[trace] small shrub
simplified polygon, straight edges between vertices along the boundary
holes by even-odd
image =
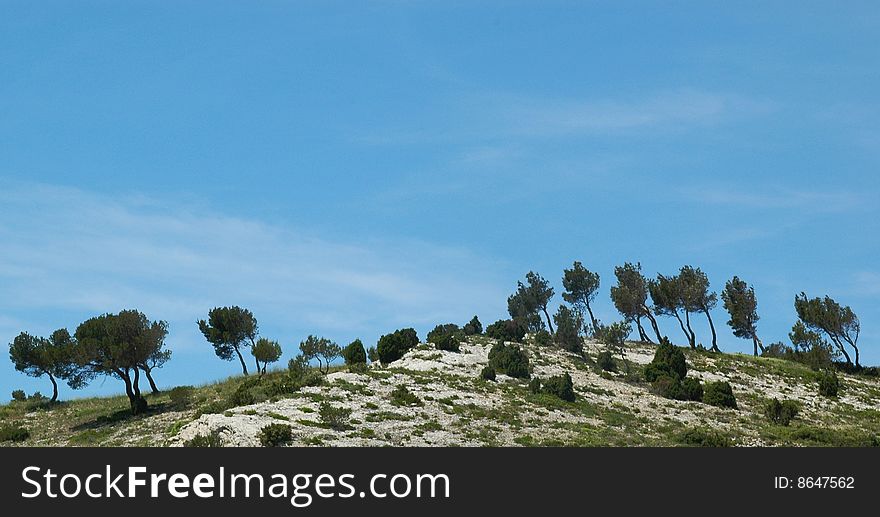
[[[553,338],[551,334],[546,330],[543,329],[534,334],[534,339],[536,345],[547,347],[545,346],[550,346],[553,342]]]
[[[612,354],[610,351],[603,351],[598,354],[597,359],[597,364],[603,371],[608,372],[617,372],[617,366]]]
[[[651,391],[661,397],[674,400],[685,400],[685,393],[681,381],[676,377],[671,377],[667,375],[660,375],[651,382]]]
[[[255,404],[257,401],[252,389],[260,385],[261,379],[254,377],[245,380],[240,384],[232,394],[230,394],[226,401],[229,408]]]
[[[692,378],[686,378],[681,383],[682,386],[683,400],[701,402],[703,398],[704,390],[702,385],[698,379]]]
[[[773,423],[784,426],[788,426],[792,420],[796,417],[799,411],[799,407],[796,402],[789,400],[780,401],[775,398],[766,403],[764,407],[764,415]]]
[[[464,325],[463,329],[465,336],[478,335],[482,334],[483,330],[482,324],[476,314],[468,323]]]
[[[676,377],[680,380],[685,378],[687,373],[687,364],[683,352],[677,347],[671,344],[668,339],[664,338],[658,346],[653,359],[644,369],[644,374],[645,378],[648,382],[652,382],[661,376]]]
[[[195,388],[192,386],[179,386],[167,391],[172,404],[179,407],[186,407],[191,403]]]
[[[366,363],[354,363],[349,366],[349,372],[357,374],[365,374],[370,370]]]
[[[321,421],[331,429],[338,431],[343,431],[350,428],[349,423],[352,410],[344,407],[335,407],[330,404],[325,402],[320,405],[319,414]]]
[[[417,396],[409,391],[407,387],[403,385],[398,385],[391,393],[391,403],[396,406],[422,406],[425,404]]]
[[[501,342],[509,341],[510,342],[522,342],[527,330],[520,324],[513,320],[499,320],[489,326],[486,330],[486,335]]]
[[[455,335],[451,334],[447,334],[437,338],[434,342],[436,349],[438,350],[454,352],[460,352],[460,346],[459,341]]]
[[[202,448],[206,447],[215,448],[223,446],[219,431],[215,430],[207,435],[197,435],[191,439],[184,442],[184,447],[195,447]]]
[[[718,407],[737,409],[737,402],[730,385],[728,382],[719,381],[706,383],[704,388],[703,399],[704,403]]]
[[[283,445],[290,442],[292,439],[292,430],[289,424],[273,423],[261,428],[259,435],[260,444],[264,447],[275,447]]]
[[[0,442],[21,442],[26,440],[30,437],[30,433],[26,428],[11,424],[7,424],[0,427]]]
[[[731,441],[728,437],[714,430],[699,427],[686,430],[676,437],[678,442],[686,445],[704,447],[731,447]]]
[[[322,376],[316,371],[311,368],[308,363],[308,359],[304,355],[300,354],[288,362],[288,375],[290,383],[294,386],[294,390],[306,386],[314,386],[319,385],[322,381]]]
[[[486,366],[481,370],[480,378],[487,381],[496,381],[496,373],[495,369],[490,366]]]
[[[436,327],[428,333],[425,340],[430,343],[437,344],[439,340],[448,336],[456,336],[463,337],[463,332],[458,325],[451,323],[434,326]]]
[[[496,371],[515,378],[530,378],[528,355],[518,346],[512,345],[507,346],[504,342],[500,342],[493,346],[489,353],[489,366],[493,367]]]
[[[419,341],[416,331],[410,328],[395,331],[393,333],[381,336],[377,345],[377,352],[379,360],[384,364],[389,364],[399,359],[408,351],[418,345]]]
[[[355,339],[354,341],[345,347],[342,351],[342,356],[346,365],[363,364],[367,363],[367,353],[360,339]]]
[[[11,395],[12,395],[12,400],[22,402],[27,400],[27,396],[25,392],[22,390],[14,390]]]
[[[541,388],[541,392],[557,396],[559,398],[565,401],[571,402],[575,402],[575,394],[573,388],[573,382],[571,376],[567,373],[557,376],[553,376],[542,382]]]
[[[529,391],[533,394],[537,394],[541,393],[541,380],[537,377],[530,380],[528,387]]]
[[[840,389],[840,380],[835,371],[824,371],[817,374],[818,386],[818,392],[821,396],[833,398],[837,397]]]

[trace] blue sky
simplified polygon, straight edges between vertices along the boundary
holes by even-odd
[[[217,359],[194,325],[212,306],[238,304],[254,310],[264,335],[282,342],[286,361],[309,332],[325,335],[343,344],[358,336],[370,345],[383,333],[411,324],[423,334],[435,324],[478,316],[486,323],[505,316],[507,296],[526,271],[534,268],[561,289],[561,271],[577,259],[603,276],[596,314],[605,322],[618,318],[607,296],[615,264],[640,260],[647,274],[674,273],[683,263],[701,266],[717,289],[735,273],[756,286],[764,342],[783,340],[795,319],[794,294],[831,295],[861,316],[863,363],[880,363],[880,229],[877,202],[880,197],[880,7],[871,2],[533,2],[179,2],[2,2],[0,35],[0,341],[7,343],[22,330],[43,335],[101,313],[135,307],[169,324],[174,359],[156,376],[160,385],[195,384],[237,373],[238,365]],[[25,377],[0,360],[0,399],[16,388],[49,391],[49,381]],[[724,351],[748,351],[749,344],[730,335],[721,306],[714,313]],[[121,383],[110,378],[76,394],[63,386],[62,397],[120,391]],[[680,341],[675,320],[660,320],[662,330]]]

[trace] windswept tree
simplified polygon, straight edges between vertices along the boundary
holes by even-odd
[[[273,363],[278,361],[282,355],[282,349],[280,344],[276,341],[265,338],[259,338],[250,350],[257,363],[259,376],[265,375],[269,363]]]
[[[717,294],[710,291],[710,283],[708,277],[701,269],[690,266],[682,267],[678,276],[681,286],[682,299],[685,310],[687,324],[692,336],[691,346],[694,347],[695,337],[690,326],[689,313],[694,312],[702,312],[707,318],[712,334],[712,351],[720,351],[717,345],[717,333],[711,316],[711,312],[717,304]]]
[[[581,355],[583,354],[583,342],[580,333],[583,323],[581,314],[571,309],[564,304],[559,306],[554,318],[557,325],[557,330],[555,336],[555,340],[558,345],[565,350]]]
[[[666,276],[659,273],[656,279],[649,281],[648,287],[655,312],[659,315],[675,317],[679,324],[681,329],[685,335],[691,348],[696,348],[695,336],[685,324],[680,315],[684,310],[684,305],[681,280],[678,276]]]
[[[118,377],[123,381],[133,414],[142,413],[148,404],[141,394],[139,386],[140,367],[161,345],[159,338],[160,334],[153,330],[156,325],[164,325],[164,322],[150,322],[144,314],[134,310],[126,310],[116,314],[107,314],[89,319],[79,325],[75,333],[76,343],[72,354],[78,369],[77,376],[83,384],[101,375]]]
[[[209,311],[208,320],[199,320],[198,325],[200,330],[207,340],[214,348],[216,355],[223,360],[231,361],[236,355],[240,362],[244,375],[248,376],[248,372],[241,349],[254,346],[258,330],[257,320],[250,311],[237,306],[230,307],[217,307]]]
[[[172,351],[165,348],[164,340],[167,335],[168,331],[167,323],[163,321],[151,322],[148,332],[150,334],[148,338],[154,344],[153,351],[139,366],[144,372],[150,387],[153,394],[157,394],[160,392],[152,375],[153,370],[164,366],[170,359],[172,355]]]
[[[808,299],[804,292],[795,297],[795,307],[799,318],[807,328],[825,333],[843,356],[849,365],[853,363],[846,349],[846,344],[853,348],[855,355],[855,367],[861,369],[858,344],[860,329],[859,319],[849,306],[842,306],[830,297]]]
[[[586,269],[580,261],[574,261],[572,269],[564,269],[563,284],[565,291],[562,296],[565,301],[571,304],[580,312],[583,318],[584,310],[589,315],[591,327],[590,334],[594,336],[600,327],[598,321],[595,317],[591,305],[597,294],[600,286],[600,279],[599,274]]]
[[[309,335],[299,346],[301,354],[309,361],[314,360],[318,361],[319,370],[326,375],[329,371],[330,363],[341,356],[342,350],[336,343],[326,338]]]
[[[549,286],[549,282],[535,272],[531,271],[526,274],[526,283],[518,282],[517,292],[508,298],[508,310],[513,319],[520,322],[530,330],[534,332],[541,330],[543,326],[540,317],[539,311],[543,312],[551,334],[554,330],[548,310],[548,304],[554,293],[554,289]]]
[[[615,268],[615,274],[618,284],[611,288],[611,298],[618,311],[629,321],[634,321],[639,332],[640,340],[644,342],[652,342],[641,323],[642,316],[648,318],[659,342],[662,338],[656,320],[647,304],[648,292],[647,279],[642,275],[640,263],[626,263]]]
[[[58,380],[72,379],[74,387],[79,382],[75,377],[76,368],[72,361],[72,354],[73,340],[66,329],[60,329],[52,333],[50,338],[32,336],[24,332],[17,336],[9,346],[9,352],[10,358],[16,370],[35,378],[47,376],[52,383],[53,391],[51,402],[56,402],[58,398]]]
[[[757,334],[757,323],[760,318],[757,313],[757,301],[754,289],[735,275],[731,280],[727,282],[721,294],[724,307],[730,315],[730,319],[727,323],[732,329],[735,336],[741,338],[753,340],[755,357],[759,355],[759,347],[762,354],[766,350]]]

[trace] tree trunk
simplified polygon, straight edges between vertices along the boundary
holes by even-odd
[[[589,304],[585,304],[590,317],[593,328],[593,337],[595,337],[595,333],[598,331],[598,323],[593,313]]]
[[[645,331],[640,321],[641,317],[640,316],[636,318],[637,327],[639,334],[639,338],[641,342],[650,343],[652,342]]]
[[[663,339],[659,330],[659,327],[656,320],[649,309],[644,306],[645,314],[648,317],[654,331],[658,340],[658,342],[662,342]]]
[[[686,323],[688,334],[689,344],[692,349],[696,349],[696,339],[695,334],[690,324],[689,311],[685,310],[686,318]]]
[[[678,314],[677,309],[674,313],[675,316],[680,325],[680,327],[683,332],[688,340],[689,343],[690,341],[690,336],[685,326],[683,321],[680,317],[679,312]]]
[[[859,357],[859,350],[858,348],[854,346],[855,354],[855,365],[857,369],[861,369]]]
[[[154,380],[151,375],[151,368],[144,366],[143,370],[150,386],[152,394],[159,394],[160,392]]]
[[[50,402],[53,403],[57,401],[58,395],[58,386],[56,381],[53,375],[52,374],[48,374],[48,376],[53,386],[53,394]]]
[[[140,374],[139,368],[135,367],[134,370],[134,379],[132,383],[132,387],[134,394],[135,398],[135,402],[137,406],[137,410],[135,414],[141,413],[146,409],[147,405],[146,401],[143,397],[140,390],[139,386]]]
[[[240,361],[244,376],[248,376],[248,370],[242,355],[238,347],[236,347],[235,350],[238,357]]]
[[[759,347],[762,354],[765,350],[765,348],[760,340],[756,334],[753,335],[754,351],[754,356],[756,357],[759,355],[758,352]]]
[[[542,309],[547,319],[548,326],[551,334],[554,334],[554,330],[551,321],[551,319],[547,310],[546,306],[545,305]]]
[[[712,346],[711,350],[717,352],[721,352],[717,345],[717,335],[715,327],[708,308],[704,307],[703,309],[706,316],[708,320],[712,334]]]
[[[132,414],[136,415],[142,412],[146,407],[146,401],[139,395],[139,389],[135,388],[137,380],[137,377],[134,384],[128,373],[128,371],[119,369],[121,370],[116,370],[116,374],[124,381],[125,385],[126,394],[129,399]]]

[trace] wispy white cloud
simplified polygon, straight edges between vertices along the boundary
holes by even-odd
[[[767,100],[755,99],[735,94],[689,89],[678,89],[634,97],[576,98],[556,99],[505,92],[468,92],[450,100],[442,118],[426,125],[423,120],[418,128],[371,127],[368,133],[355,137],[356,141],[369,145],[400,145],[481,142],[516,139],[538,139],[579,136],[658,134],[665,135],[773,111],[775,104]]]
[[[683,197],[695,203],[761,209],[796,209],[812,213],[835,212],[844,212],[871,208],[871,196],[846,190],[831,191],[811,190],[800,190],[759,186],[747,191],[733,186],[714,185],[679,189]]]
[[[492,282],[491,263],[462,249],[440,247],[418,242],[383,241],[344,243],[320,238],[306,232],[212,212],[169,205],[147,199],[109,197],[74,189],[26,184],[0,189],[0,311],[9,315],[45,312],[101,313],[135,306],[154,318],[170,320],[172,333],[182,328],[192,337],[195,320],[215,305],[238,304],[252,308],[259,317],[281,331],[301,330],[345,333],[380,332],[398,324],[424,325],[458,317],[461,310],[496,306],[505,296]],[[56,326],[77,324],[73,322],[53,322]]]

